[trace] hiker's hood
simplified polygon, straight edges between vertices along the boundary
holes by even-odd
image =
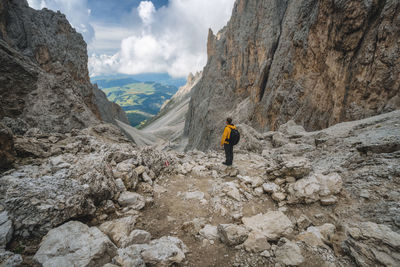
[[[235,125],[234,125],[228,124],[230,125],[225,126],[231,129],[237,129]]]

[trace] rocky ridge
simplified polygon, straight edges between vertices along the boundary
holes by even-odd
[[[116,118],[127,122],[127,118],[121,108],[108,101],[103,93],[90,83],[87,66],[87,57],[86,44],[81,36],[70,25],[63,14],[44,9],[40,11],[29,8],[26,1],[4,0],[0,6],[0,80],[0,115],[2,138],[6,160],[1,162],[0,168],[6,168],[12,160],[12,144],[7,142],[7,137],[3,137],[8,131],[14,134],[24,134],[28,128],[37,128],[46,133],[55,132],[65,133],[75,129],[81,129],[104,121],[114,123]]]
[[[237,0],[231,18],[226,27],[216,34],[210,30],[207,44],[208,62],[203,71],[203,77],[194,89],[186,121],[185,132],[189,137],[189,149],[194,148],[205,150],[213,146],[219,138],[221,125],[227,116],[232,116],[237,123],[247,123],[258,131],[276,130],[287,121],[292,120],[301,125],[308,131],[322,129],[340,122],[354,120],[399,109],[400,105],[399,84],[400,62],[398,37],[400,4],[394,0],[383,1],[379,0],[367,1],[348,0],[344,1],[306,0],[297,1],[287,0],[283,1],[273,0],[264,1],[250,0]]]

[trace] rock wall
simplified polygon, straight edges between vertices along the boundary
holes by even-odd
[[[394,110],[400,108],[400,60],[399,53],[400,3],[395,0],[381,0],[363,1],[351,0],[339,1],[317,0],[265,0],[237,0],[229,24],[216,35],[210,30],[207,44],[208,62],[203,71],[203,78],[194,89],[184,131],[189,135],[189,148],[207,149],[216,144],[224,126],[224,121],[227,116],[232,116],[235,121],[249,124],[258,130],[275,130],[282,124],[291,119],[304,126],[306,130],[319,130],[343,121],[355,120]]]
[[[23,119],[31,127],[36,127],[46,132],[67,132],[75,128],[83,128],[97,123],[101,120],[113,123],[115,117],[121,120],[127,120],[121,109],[108,102],[104,94],[95,93],[96,89],[90,82],[88,74],[86,44],[81,36],[71,26],[63,14],[45,9],[39,11],[29,8],[27,1],[5,0],[0,3],[0,74],[1,79],[0,88],[0,121],[5,117]],[[98,104],[104,105],[100,109]]]

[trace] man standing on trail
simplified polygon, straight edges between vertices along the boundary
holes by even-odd
[[[234,129],[236,129],[236,126],[232,124],[232,120],[231,118],[227,118],[226,121],[226,125],[222,136],[221,143],[221,147],[223,146],[224,148],[226,157],[226,161],[222,163],[225,165],[230,166],[231,166],[233,161],[233,144],[230,144],[231,131]]]

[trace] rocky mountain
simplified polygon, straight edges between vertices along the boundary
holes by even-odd
[[[86,44],[81,36],[70,25],[63,14],[44,9],[40,11],[29,8],[26,1],[5,0],[0,3],[0,104],[0,117],[2,131],[7,132],[6,126],[14,134],[23,134],[31,127],[37,128],[44,132],[68,132],[74,129],[81,129],[104,121],[116,123],[114,118],[127,122],[127,118],[120,107],[108,101],[103,93],[96,87],[91,84],[88,76]],[[2,160],[1,169],[8,164],[4,163],[12,161],[11,145],[7,145],[7,152],[3,152],[9,160]]]
[[[400,3],[396,0],[383,0],[363,1],[353,0],[339,1],[317,0],[265,0],[238,0],[235,4],[232,16],[227,26],[215,35],[210,29],[207,46],[208,61],[203,73],[203,77],[194,90],[186,122],[185,131],[189,136],[189,148],[198,148],[203,150],[215,145],[219,137],[224,120],[228,115],[233,117],[234,121],[250,123],[258,131],[274,130],[287,121],[292,120],[304,126],[306,130],[319,130],[343,121],[355,120],[394,110],[400,108],[400,57],[399,53]]]
[[[117,117],[121,120],[128,121],[120,109],[107,101],[105,97],[90,82],[88,74],[86,44],[81,36],[70,25],[63,14],[44,9],[40,11],[29,8],[26,1],[3,0],[0,7],[0,41],[1,65],[0,70],[2,82],[0,84],[1,103],[0,118],[18,118],[32,127],[36,127],[46,132],[65,132],[75,128],[83,128],[103,120],[113,122],[112,117]],[[106,111],[99,110],[99,102]],[[113,114],[109,117],[104,114]]]

